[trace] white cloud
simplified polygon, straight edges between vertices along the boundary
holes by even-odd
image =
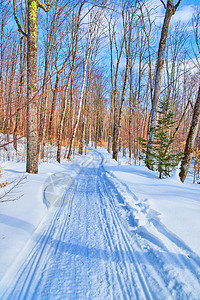
[[[186,23],[190,22],[193,16],[194,11],[195,7],[192,5],[186,5],[188,6],[183,6],[181,9],[177,10],[175,14],[172,19],[172,22],[180,22],[178,21]]]
[[[185,5],[178,9],[172,18],[171,22],[170,23],[172,24],[177,22],[188,23],[191,21],[195,9],[195,5],[191,5],[193,4],[189,5]],[[152,8],[151,14],[153,19],[156,21],[156,25],[158,26],[162,24],[163,23],[163,19],[165,14],[165,10],[160,0],[149,0],[150,8]]]

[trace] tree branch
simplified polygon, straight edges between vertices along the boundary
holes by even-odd
[[[37,0],[38,6],[38,7],[42,8],[45,12],[48,12],[51,8],[53,4],[54,4],[56,0],[53,0],[53,1],[50,5],[49,1],[45,1],[47,2],[46,6],[47,4],[47,7],[44,5],[38,0]]]
[[[1,195],[0,196],[0,203],[7,202],[15,201],[22,197],[24,195],[21,195],[18,197],[13,198],[13,197],[10,199],[5,197],[12,194],[13,190],[23,183],[24,180],[28,178],[27,177],[26,175],[21,177],[17,180],[16,179],[11,182],[12,185],[11,188],[6,191]],[[16,190],[15,193],[16,195]]]
[[[160,0],[162,3],[165,9],[167,9],[167,7],[163,0]]]
[[[14,15],[15,20],[18,27],[19,32],[21,32],[26,38],[27,36],[27,34],[23,31],[18,19],[17,14],[16,2],[17,1],[13,0]]]
[[[179,0],[175,6],[175,11],[177,9],[181,2],[181,0]]]

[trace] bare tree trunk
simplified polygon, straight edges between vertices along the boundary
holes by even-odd
[[[69,151],[67,157],[68,161],[70,159],[72,152],[74,141],[80,118],[82,108],[84,93],[85,85],[87,70],[87,66],[89,61],[90,51],[93,44],[91,40],[87,55],[85,63],[84,70],[83,80],[81,92],[79,108],[77,117],[75,125],[73,131],[72,138],[71,136]]]
[[[37,13],[38,5],[36,0],[28,0],[28,28],[27,63],[27,160],[26,171],[29,173],[38,173],[38,161],[37,144],[38,140],[37,133],[37,96],[36,98],[37,92],[37,39],[38,35],[37,24],[37,17],[38,19]]]
[[[121,126],[121,122],[123,107],[125,99],[126,87],[128,77],[129,65],[129,56],[127,52],[126,66],[125,77],[124,79],[122,92],[121,99],[121,103],[119,111],[118,121],[116,125],[117,125],[115,139],[115,143],[113,145],[113,157],[116,161],[117,160],[118,150],[118,144],[120,132]],[[129,47],[130,45],[130,40],[129,42]],[[113,138],[114,140],[114,137]]]
[[[179,0],[177,4],[175,5],[174,6],[173,1],[168,0],[167,3],[167,7],[162,0],[161,0],[164,5],[166,9],[166,11],[162,29],[158,52],[157,57],[156,73],[155,75],[154,92],[152,102],[152,106],[151,121],[149,137],[147,150],[149,153],[153,153],[152,152],[151,146],[154,140],[155,133],[154,130],[156,126],[157,122],[157,112],[159,104],[160,99],[161,87],[162,75],[164,63],[164,59],[166,43],[168,32],[170,22],[171,18],[176,11],[181,1],[182,0]],[[147,167],[152,170],[153,169],[153,165],[151,155],[147,155]]]
[[[113,142],[112,146],[113,156],[112,156],[117,162],[118,150],[117,132],[117,112],[117,81],[118,77],[119,67],[120,62],[123,50],[123,48],[125,41],[125,36],[124,34],[120,50],[119,55],[117,59],[117,62],[115,76],[114,88],[113,95],[113,107],[114,111],[113,118],[114,119],[113,126]]]
[[[26,53],[24,53],[23,46],[23,36],[21,36],[20,39],[20,74],[19,85],[17,93],[16,109],[15,124],[14,130],[13,133],[13,146],[16,151],[17,151],[17,136],[19,128],[20,118],[20,109],[22,101],[23,96],[24,97],[23,93],[23,89],[25,72]]]
[[[59,80],[60,76],[60,72],[58,70],[56,76],[56,81],[53,91],[53,98],[51,106],[50,117],[49,121],[48,136],[49,141],[51,142],[51,140],[53,136],[53,121],[55,110],[57,95]]]
[[[62,110],[60,118],[60,122],[58,126],[57,146],[57,160],[60,164],[60,159],[62,139],[64,125],[64,121],[67,109],[68,94],[69,86],[70,82],[72,78],[75,66],[77,53],[78,47],[78,43],[79,33],[80,23],[81,11],[85,2],[86,1],[83,1],[80,6],[78,13],[77,19],[77,23],[75,35],[75,48],[73,56],[72,66],[70,72],[67,82],[65,92],[65,97],[64,97]]]
[[[184,157],[181,164],[181,167],[179,175],[181,181],[184,182],[186,178],[191,162],[193,154],[194,148],[195,139],[197,135],[198,130],[200,121],[200,85],[199,88],[198,94],[194,108],[192,121],[189,133],[187,139],[184,153]]]
[[[38,138],[38,154],[40,145],[39,145],[41,142],[41,159],[45,158],[44,157],[44,152],[45,140],[47,132],[47,115],[48,95],[48,83],[50,64],[51,64],[55,41],[56,30],[55,25],[56,27],[57,15],[57,10],[58,0],[56,2],[55,14],[54,12],[54,14],[52,23],[53,23],[51,27],[49,28],[49,24],[48,11],[47,14],[47,18],[46,23],[47,31],[46,33],[47,37],[47,41],[45,57],[45,66],[43,82],[42,95],[42,99],[40,117],[39,135]]]
[[[86,124],[86,113],[87,99],[89,95],[90,80],[89,77],[91,76],[88,76],[88,80],[87,84],[86,91],[84,98],[84,102],[83,106],[81,122],[80,134],[79,145],[79,154],[83,155],[84,140]]]
[[[1,52],[0,57],[0,90],[0,122],[1,124],[4,120],[4,115],[3,92],[3,77],[4,59],[4,33],[5,21],[8,11],[6,10],[4,15],[2,16],[1,23],[1,35],[0,52]]]
[[[55,85],[53,91],[53,98],[51,108],[49,124],[48,131],[48,137],[50,142],[53,135],[53,121],[55,110],[56,101],[57,97],[58,87],[59,83],[60,75],[64,70],[66,64],[70,56],[70,53],[65,60],[61,68],[59,70],[55,61],[55,67],[57,72],[56,75],[56,80]]]
[[[8,137],[12,127],[12,117],[11,119],[12,112],[12,108],[13,90],[13,84],[15,75],[17,59],[18,55],[18,49],[16,49],[16,42],[14,42],[12,51],[11,62],[8,62],[9,65],[11,65],[9,76],[9,81],[7,90],[8,90],[6,102],[7,102],[6,113],[6,114],[5,118],[9,120],[4,123],[5,132],[7,132],[7,137]],[[9,142],[9,137],[8,140]]]
[[[93,16],[93,12],[91,12],[90,17],[89,27],[88,34],[88,45],[87,50],[86,59],[84,63],[83,79],[81,91],[79,107],[77,116],[70,142],[69,151],[67,157],[68,161],[70,159],[72,152],[74,142],[79,122],[83,105],[84,93],[87,98],[87,88],[85,94],[84,90],[85,92],[85,87],[87,76],[88,73],[88,86],[90,83],[90,71],[88,65],[90,60],[91,62],[92,58],[92,54],[96,53],[94,52],[93,51],[93,47],[95,43],[96,40],[97,42],[96,47],[98,44],[98,40],[99,36],[98,35],[100,26],[99,25],[101,11],[99,10],[100,11],[97,10]]]
[[[89,138],[89,134],[90,118],[90,110],[89,112],[90,103],[86,103],[85,114],[85,145],[86,143],[85,150],[85,155],[87,150],[86,149],[88,145],[90,140]]]
[[[121,126],[121,121],[123,109],[123,107],[125,99],[126,88],[128,77],[129,68],[130,52],[131,41],[132,33],[132,28],[133,24],[132,23],[135,12],[132,13],[132,15],[127,15],[127,12],[122,11],[123,24],[124,30],[123,37],[123,41],[121,46],[119,59],[118,62],[120,62],[121,54],[122,54],[123,46],[125,43],[126,57],[126,66],[125,73],[122,90],[121,97],[121,101],[118,115],[118,119],[117,120],[116,99],[116,89],[117,87],[116,82],[117,78],[115,78],[115,84],[114,105],[114,120],[113,141],[113,157],[117,162],[118,150],[118,144]]]
[[[83,154],[84,138],[85,123],[84,122],[84,112],[82,112],[80,119],[80,131],[79,144],[79,148],[78,152],[81,156]],[[84,111],[84,108],[83,109]]]
[[[109,22],[108,21],[109,29],[109,36],[110,54],[110,65],[111,83],[112,87],[111,98],[111,104],[109,118],[109,126],[108,135],[109,133],[108,142],[108,147],[107,149],[108,153],[111,153],[111,137],[113,129],[113,105],[114,87],[113,70],[113,35],[111,29],[111,27],[112,15],[111,18]]]
[[[45,12],[49,11],[54,1],[50,5],[49,1],[45,1],[45,5],[38,0],[28,0],[28,12],[27,16],[28,24],[28,33],[26,34],[23,30],[20,24],[17,16],[17,12],[16,1],[14,0],[13,1],[14,17],[19,30],[27,39],[27,151],[26,172],[35,174],[38,173],[38,151],[37,146],[38,142],[37,125],[37,96],[37,43],[38,31],[37,27],[38,15],[38,8],[42,8]]]
[[[112,140],[111,135],[109,135],[108,138],[108,150],[107,148],[108,153],[111,153],[111,138]]]
[[[190,104],[191,106],[191,102],[189,99],[188,102],[185,108],[181,117],[177,126],[176,127],[174,132],[173,133],[172,137],[174,138],[176,135],[183,121],[186,114],[187,110],[189,106]]]

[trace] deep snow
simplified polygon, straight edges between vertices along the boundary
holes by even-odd
[[[128,166],[123,158],[120,165],[113,161],[110,155],[103,149],[95,150],[91,149],[85,157],[77,156],[72,162],[54,163],[42,163],[39,167],[39,175],[28,175],[27,180],[15,194],[24,194],[19,200],[0,204],[0,299],[185,299],[200,299],[200,200],[199,185],[193,185],[189,183],[182,184],[176,174],[171,178],[162,180],[158,179],[156,174],[148,170],[143,166]],[[3,169],[4,176],[10,178],[23,175],[25,168],[24,164],[6,162]]]

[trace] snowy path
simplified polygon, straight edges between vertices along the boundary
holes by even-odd
[[[31,240],[11,271],[5,276],[0,285],[0,299],[118,299],[200,299],[200,259],[195,255],[188,257],[188,251],[179,241],[160,224],[153,220],[154,235],[149,233],[144,227],[142,231],[137,226],[137,222],[120,193],[113,183],[112,178],[108,177],[103,166],[103,158],[98,152],[90,151],[81,167],[80,171],[69,188],[67,188],[60,202],[53,206],[49,211],[48,215],[36,232],[34,236],[35,241]]]

